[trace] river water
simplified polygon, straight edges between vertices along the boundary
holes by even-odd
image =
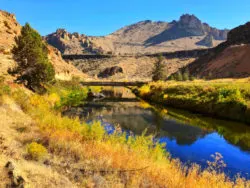
[[[136,97],[129,89],[122,87],[104,87],[102,92],[106,95],[106,99],[89,101],[78,107],[72,108],[63,114],[70,116],[77,116],[84,121],[93,121],[97,120],[101,121],[103,125],[119,125],[125,130],[131,131],[136,135],[141,135],[147,128],[147,134],[154,134],[159,141],[166,144],[166,149],[173,158],[179,158],[185,164],[197,163],[203,167],[207,167],[207,161],[213,161],[211,155],[217,152],[221,154],[226,165],[224,172],[231,177],[239,173],[248,179],[250,178],[250,126],[245,125],[240,123],[221,120],[210,118],[180,110],[169,108],[164,108],[152,106],[145,102],[136,98]]]

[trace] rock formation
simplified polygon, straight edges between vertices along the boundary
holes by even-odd
[[[213,47],[214,46],[213,41],[214,38],[213,37],[210,33],[209,35],[205,36],[204,39],[203,39],[200,41],[196,43],[198,45],[210,47]]]
[[[84,35],[82,35],[76,32],[72,33],[72,34],[68,32],[64,29],[58,29],[56,32],[44,37],[47,42],[58,49],[62,54],[95,54],[102,53],[102,51],[101,47],[95,47],[88,37]]]
[[[110,67],[105,69],[98,74],[98,77],[102,78],[106,78],[114,75],[118,73],[123,73],[123,69],[121,67],[117,66],[112,66],[114,67]]]

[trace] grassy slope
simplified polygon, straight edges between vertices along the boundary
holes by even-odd
[[[223,173],[218,173],[213,170],[200,171],[199,167],[195,165],[189,169],[182,167],[177,160],[170,160],[165,152],[160,145],[153,146],[152,137],[139,136],[139,137],[126,139],[125,135],[122,135],[119,130],[113,135],[106,135],[104,129],[98,122],[90,126],[84,123],[80,123],[78,119],[71,119],[66,117],[62,117],[58,107],[65,107],[65,101],[71,100],[72,96],[78,95],[81,89],[73,87],[62,88],[57,86],[50,89],[49,93],[42,96],[30,93],[25,89],[15,85],[7,86],[1,83],[0,98],[1,103],[0,110],[6,110],[6,113],[0,113],[5,122],[0,133],[7,141],[10,136],[9,142],[10,148],[6,148],[7,152],[1,154],[0,166],[3,166],[9,160],[13,160],[20,175],[24,177],[26,184],[32,187],[45,187],[49,185],[52,187],[91,187],[95,186],[100,187],[143,187],[145,186],[154,187],[245,187],[250,186],[250,182],[243,179],[237,178],[236,182],[231,182]],[[26,150],[26,145],[32,142],[36,142],[44,146],[48,150],[48,154],[45,159],[38,161],[31,160]],[[9,182],[5,171],[0,171],[4,181]],[[14,151],[18,156],[13,155],[10,151]]]
[[[212,115],[223,118],[244,122],[250,124],[250,84],[249,79],[241,79],[237,80],[229,79],[222,80],[206,81],[199,80],[191,82],[165,82],[151,83],[142,87],[138,91],[138,95],[145,99],[153,102],[171,106],[178,108],[186,109],[192,111]]]

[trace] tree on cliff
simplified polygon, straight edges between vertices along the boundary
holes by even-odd
[[[153,74],[152,79],[154,81],[164,80],[166,79],[165,64],[164,66],[163,56],[161,55],[157,57],[159,58],[158,59],[154,66],[154,68],[152,74]]]
[[[44,88],[43,86],[54,79],[55,73],[54,69],[48,58],[48,50],[46,45],[43,41],[42,38],[37,31],[35,31],[27,22],[21,31],[21,35],[15,38],[16,45],[13,47],[12,52],[17,63],[17,67],[11,72],[17,75],[17,81],[25,84],[26,87],[36,92],[38,89]]]

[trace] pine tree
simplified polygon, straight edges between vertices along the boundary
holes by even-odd
[[[153,75],[152,80],[154,81],[165,80],[166,78],[166,73],[164,69],[165,69],[164,60],[163,62],[163,57],[161,54],[158,58],[157,62],[155,64],[154,69],[152,73]]]
[[[11,72],[17,75],[17,81],[25,84],[25,86],[34,91],[38,89],[43,88],[43,85],[54,79],[55,73],[54,69],[48,58],[48,50],[46,45],[43,41],[41,37],[38,32],[31,28],[31,27],[27,22],[21,31],[21,35],[15,38],[16,45],[12,49],[13,56],[17,63],[17,67]]]

